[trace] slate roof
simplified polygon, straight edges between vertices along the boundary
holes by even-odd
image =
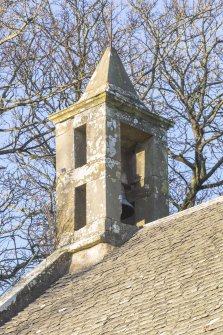
[[[102,262],[89,269],[77,274],[67,274],[56,282],[43,294],[4,326],[0,328],[0,334],[17,334],[21,335],[30,334],[99,335],[133,334],[144,335],[170,335],[223,334],[223,196],[216,200],[172,216],[159,220],[147,225],[142,229],[127,243],[107,256]]]

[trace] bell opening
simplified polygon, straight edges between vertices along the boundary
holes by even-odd
[[[144,219],[142,215],[140,200],[141,198],[145,198],[145,190],[144,186],[145,180],[145,146],[151,136],[136,128],[121,122],[121,190],[122,188],[120,199],[121,197],[121,208],[120,219],[122,223],[130,225],[141,225]]]

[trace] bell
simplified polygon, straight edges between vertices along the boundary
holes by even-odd
[[[134,214],[134,208],[132,204],[128,202],[128,199],[127,201],[125,193],[122,193],[120,197],[120,199],[122,206],[121,220],[124,220],[130,217]]]

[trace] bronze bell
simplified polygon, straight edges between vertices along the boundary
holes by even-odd
[[[128,202],[128,199],[127,201],[125,193],[122,193],[121,196],[121,200],[120,198],[122,206],[121,220],[124,220],[130,217],[134,214],[134,208],[132,204]]]
[[[127,200],[126,196],[126,192],[125,187],[129,187],[128,180],[127,176],[125,172],[122,172],[121,179],[121,184],[122,192],[120,196],[120,200],[122,207],[121,220],[124,220],[130,217],[134,214],[134,208],[132,204]]]

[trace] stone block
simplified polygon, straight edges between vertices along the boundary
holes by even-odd
[[[104,177],[106,168],[105,166],[105,162],[104,158],[102,159],[98,159],[98,160],[91,163],[89,163],[79,168],[75,169],[72,173],[70,177],[70,179],[75,188],[96,179]]]
[[[73,116],[73,127],[79,127],[90,122],[100,118],[106,115],[106,112],[105,103],[102,103],[98,105],[96,105],[92,102],[93,103],[89,105],[87,109],[80,110],[79,113]]]
[[[106,217],[114,219],[120,221],[121,213],[121,208],[120,197],[122,192],[121,189],[121,184],[120,179],[108,177],[106,175],[106,182],[105,180],[106,190]]]
[[[100,179],[93,180],[88,183],[87,183],[86,187],[87,197],[87,225],[89,225],[96,220],[97,220],[103,217],[106,217],[106,185],[105,178],[98,178]]]
[[[114,249],[114,247],[107,243],[100,243],[96,245],[84,250],[82,250],[78,252],[73,254],[70,266],[69,272],[72,273],[83,270],[100,262],[104,259],[104,257]]]
[[[106,118],[106,157],[108,157],[115,160],[121,161],[121,145],[120,140],[121,142],[120,135],[120,124],[118,120],[107,117]]]
[[[92,244],[93,245],[100,243],[108,243],[114,246],[120,246],[130,239],[139,229],[139,227],[129,225],[123,223],[118,220],[116,220],[109,218],[103,217],[95,221],[79,230],[74,232],[73,237],[73,242],[77,243],[80,241],[83,250],[83,246]]]
[[[146,205],[148,216],[149,214],[149,220],[148,222],[167,216],[169,213],[168,192],[168,181],[164,178],[153,176],[151,180],[151,186],[152,190],[149,195],[147,200],[147,207]]]
[[[107,219],[105,223],[105,230],[102,236],[102,240],[107,241],[105,242],[109,243],[114,246],[120,246],[129,240],[140,228],[130,225],[122,223],[122,222],[110,219]]]
[[[74,190],[73,186],[66,177],[62,177],[58,180],[57,187],[57,242],[60,243],[60,239],[61,240],[65,238],[69,243],[69,240],[68,235],[73,233],[74,229]],[[66,239],[65,237],[66,234]],[[65,243],[64,241],[63,244]]]
[[[115,160],[107,157],[105,160],[105,171],[106,177],[113,178],[114,178],[119,182],[121,182],[121,165],[120,161]]]
[[[151,137],[148,141],[145,146],[145,159],[146,163],[145,170],[145,177],[152,176],[162,177],[167,179],[168,171],[168,162],[167,149],[166,145],[163,144],[157,141],[156,137]]]
[[[74,166],[74,136],[73,129],[72,120],[67,120],[66,122],[60,123],[56,125],[56,164],[57,172],[59,173],[71,170]]]
[[[105,121],[105,117],[101,117],[99,118],[98,118],[88,122],[87,129],[87,162],[89,163],[94,161],[98,159],[104,158],[106,153],[106,136]]]

